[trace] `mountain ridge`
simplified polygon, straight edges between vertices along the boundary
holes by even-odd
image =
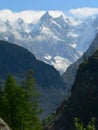
[[[40,101],[40,105],[45,111],[43,114],[44,117],[48,116],[48,114],[49,114],[56,109],[56,108],[63,99],[66,92],[66,88],[62,78],[59,73],[54,67],[47,64],[41,61],[37,60],[33,54],[26,49],[24,48],[8,42],[2,41],[0,41],[0,79],[1,79],[5,80],[9,74],[12,74],[19,83],[20,81],[24,79],[25,75],[29,70],[33,70],[34,74],[33,75],[35,79],[38,91],[39,91],[42,96],[41,95]],[[59,92],[60,98],[58,95]],[[51,105],[51,110],[50,108]]]
[[[5,11],[0,11],[0,28],[1,26],[0,35],[0,39],[3,40],[20,45],[20,46],[24,47],[30,51],[35,55],[37,59],[44,61],[44,62],[54,66],[61,73],[63,73],[69,65],[76,61],[83,53],[88,47],[91,43],[95,36],[97,32],[98,22],[97,16],[94,15],[88,16],[82,19],[79,18],[81,17],[76,17],[72,15],[67,15],[67,13],[62,12],[58,11],[38,12],[31,11],[27,13],[27,12],[14,13],[10,11],[4,10]],[[27,19],[24,18],[24,14],[28,14],[28,20],[30,17],[31,22],[26,22]],[[34,24],[33,19],[33,13],[35,18],[36,15],[34,14],[38,14],[38,17],[36,22]],[[7,13],[7,16],[9,13],[9,16],[5,17]]]
[[[95,123],[96,129],[97,130],[98,130],[98,110],[97,112],[98,106],[97,102],[98,98],[98,79],[97,81],[98,73],[98,48],[95,53],[87,59],[81,64],[80,65],[78,71],[76,75],[76,78],[71,90],[71,95],[68,99],[67,101],[64,101],[60,109],[62,109],[55,114],[57,114],[55,119],[48,128],[45,129],[50,130],[75,130],[74,120],[76,117],[80,119],[83,123],[85,127],[93,116],[94,118],[95,116],[96,125]]]
[[[71,88],[75,80],[75,77],[80,64],[85,60],[89,58],[88,57],[92,55],[96,50],[98,47],[98,33],[97,33],[95,38],[94,39],[92,43],[87,50],[83,55],[82,57],[81,57],[74,63],[68,67],[65,73],[64,72],[62,76],[65,82],[66,86],[69,90],[69,94],[71,92]],[[70,83],[69,81],[70,79]]]

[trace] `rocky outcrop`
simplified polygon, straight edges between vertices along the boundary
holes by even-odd
[[[1,118],[0,119],[0,130],[13,130],[11,129],[10,129],[6,122]]]

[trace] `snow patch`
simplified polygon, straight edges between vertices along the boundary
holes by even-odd
[[[77,44],[78,43],[74,43],[70,44],[71,47],[76,48]]]
[[[51,60],[52,57],[51,56],[47,54],[44,58],[48,60]]]
[[[52,20],[52,24],[53,23],[59,27],[60,29],[61,27],[59,24]]]
[[[50,30],[48,30],[50,29],[44,26],[42,28],[42,32],[45,34],[49,35],[50,33],[52,35]]]
[[[7,42],[8,41],[8,37],[6,36],[4,36],[4,38]]]
[[[74,37],[72,38],[78,37],[78,34],[77,34],[73,32],[68,32],[67,36],[70,37]]]
[[[46,36],[42,35],[39,35],[35,37],[32,39],[32,42],[37,41],[41,41],[39,42],[46,40]]]
[[[60,56],[56,56],[55,58],[54,56],[54,61],[51,62],[51,63],[61,74],[66,71],[67,67],[72,63],[66,58],[64,58]]]
[[[3,26],[1,27],[0,25],[0,31],[3,32],[7,32],[7,28]]]
[[[48,28],[44,26],[41,28],[42,33],[42,37],[44,37],[44,39],[48,40],[46,39],[49,38],[47,39],[52,38],[53,44],[57,44],[57,40],[58,41],[62,40],[57,37],[59,36],[57,36]],[[43,34],[44,34],[44,35],[43,36]],[[46,36],[47,37],[45,37],[45,36]]]

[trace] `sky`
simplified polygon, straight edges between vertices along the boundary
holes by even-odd
[[[13,11],[17,12],[25,10],[46,10],[44,11],[53,10],[61,10],[65,11],[69,10],[73,8],[80,8],[87,7],[94,8],[98,8],[98,0],[0,0],[0,10],[5,9],[9,9]]]

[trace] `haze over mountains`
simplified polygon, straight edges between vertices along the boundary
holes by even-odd
[[[98,9],[93,9],[85,8],[83,9],[71,10],[67,13],[59,11],[51,11],[47,12],[43,11],[27,11],[16,13],[9,10],[4,10],[0,11],[0,40],[4,40],[17,44],[26,48],[33,53],[36,57],[37,58],[51,65],[52,65],[61,73],[65,72],[66,68],[72,63],[76,61],[86,50],[89,46],[93,40],[97,32],[98,22],[98,16],[97,18]],[[83,14],[86,10],[88,12],[87,13],[83,15]]]
[[[58,71],[52,66],[49,65],[43,62],[36,59],[34,55],[27,50],[22,47],[9,43],[4,41],[0,41],[0,80],[5,80],[9,74],[13,75],[18,82],[19,84],[24,79],[25,75],[28,71],[33,70],[33,76],[36,82],[37,88],[41,96],[40,97],[40,105],[41,107],[44,111],[42,115],[42,117],[45,117],[52,113],[63,100],[65,96],[66,92],[66,90],[64,82]],[[59,97],[58,95],[59,93]]]

